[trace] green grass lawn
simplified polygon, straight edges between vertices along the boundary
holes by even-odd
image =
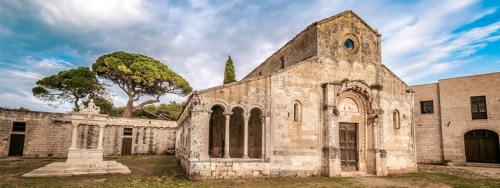
[[[500,180],[496,179],[490,179],[479,176],[475,177],[463,171],[438,172],[421,170],[415,173],[390,175],[386,177],[340,178],[317,177],[295,178],[266,178],[204,181],[198,182],[189,182],[175,161],[173,156],[134,156],[132,157],[120,157],[106,158],[106,160],[115,160],[129,167],[133,174],[126,175],[110,175],[88,176],[57,177],[35,178],[22,178],[21,175],[55,161],[63,161],[65,160],[43,159],[19,159],[4,161],[0,161],[0,187],[194,187],[198,188],[203,187],[444,187],[448,186],[453,187],[500,187]]]

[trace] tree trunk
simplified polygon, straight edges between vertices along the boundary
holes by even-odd
[[[134,112],[133,101],[133,100],[130,96],[126,106],[122,117],[129,118],[130,118],[132,114]]]
[[[75,97],[74,104],[75,108],[74,106],[74,111],[77,112],[79,112],[80,111],[78,103],[79,102],[79,98],[77,97]]]

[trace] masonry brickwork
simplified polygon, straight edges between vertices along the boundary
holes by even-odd
[[[440,114],[441,112],[439,96],[439,86],[436,82],[432,84],[428,84],[415,86],[412,86],[412,88],[415,92],[414,112],[416,136],[417,154],[417,161],[423,163],[437,164],[443,162],[443,152],[442,154],[443,143]],[[420,101],[434,101],[433,103],[435,106],[433,113],[426,113],[422,114],[420,111]]]
[[[328,176],[350,176],[356,174],[370,174],[383,176],[391,173],[412,172],[416,171],[416,157],[415,136],[413,120],[413,92],[405,83],[381,63],[380,35],[350,10],[335,16],[313,23],[255,69],[241,81],[195,92],[189,97],[177,122],[176,157],[191,180],[251,177],[287,177],[321,175]],[[376,88],[374,84],[382,85],[384,89]],[[349,46],[344,43],[351,41],[355,45]]]
[[[65,158],[68,153],[68,149],[71,144],[71,136],[73,126],[71,122],[70,114],[60,113],[36,112],[26,112],[10,110],[0,110],[0,157],[8,157],[11,144],[12,135],[24,135],[24,143],[22,151],[22,157],[58,157]],[[103,142],[104,156],[116,156],[122,154],[122,149],[123,137],[132,138],[131,149],[131,155],[155,154],[160,154],[173,153],[175,145],[175,133],[176,121],[171,121],[121,118],[115,117],[108,117],[106,121],[106,125],[104,129],[104,138]],[[98,136],[99,127],[94,125],[80,125],[78,128],[77,147],[84,149],[93,149],[97,148]],[[14,122],[25,123],[25,132],[13,131],[13,126]],[[132,133],[130,136],[124,135],[124,128],[132,128]]]
[[[460,165],[464,165],[472,159],[467,159],[465,135],[470,131],[477,130],[484,130],[491,131],[497,136],[492,135],[488,138],[483,138],[479,137],[473,138],[469,150],[469,157],[475,157],[474,153],[478,153],[478,156],[485,155],[490,155],[495,160],[482,162],[493,162],[500,163],[500,156],[498,134],[500,134],[500,93],[500,83],[500,73],[491,73],[487,74],[452,78],[439,80],[437,83],[413,86],[411,87],[415,92],[415,109],[414,113],[417,135],[418,162],[427,163],[441,163],[445,161],[452,161],[456,164]],[[485,107],[487,116],[483,119],[472,119],[471,98],[478,96],[485,96]],[[420,108],[420,101],[434,101],[434,113],[422,114]],[[494,139],[493,143],[487,140]],[[478,145],[475,144],[477,140]]]

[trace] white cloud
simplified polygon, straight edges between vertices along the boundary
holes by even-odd
[[[39,15],[44,22],[59,27],[63,27],[77,28],[87,30],[95,29],[106,30],[110,27],[113,28],[130,26],[137,23],[146,22],[151,18],[148,9],[154,7],[148,7],[146,1],[136,0],[129,0],[125,1],[121,0],[73,0],[69,1],[63,0],[55,0],[49,1],[37,0],[36,3],[39,7]]]
[[[25,108],[36,111],[40,111],[61,112],[67,112],[72,111],[72,110],[71,106],[67,105],[59,105],[58,108],[54,108],[39,100],[35,98],[32,94],[27,92],[24,92],[20,94],[6,93],[0,93],[0,101],[2,101],[0,104],[1,107],[16,108],[24,107]]]
[[[459,33],[455,33],[454,31],[467,24],[491,13],[493,9],[489,9],[487,13],[475,10],[473,6],[476,1],[446,1],[432,2],[432,6],[426,1],[422,1],[419,6],[425,7],[425,9],[418,9],[417,12],[410,11],[405,13],[401,12],[394,16],[404,18],[398,22],[383,24],[381,28],[385,28],[387,24],[389,29],[397,25],[400,29],[393,29],[383,30],[392,33],[389,35],[384,35],[384,39],[382,44],[383,52],[383,63],[393,69],[396,74],[401,76],[405,81],[410,82],[425,75],[443,73],[451,70],[463,64],[458,61],[454,61],[454,59],[468,56],[487,46],[485,43],[478,43],[485,40],[492,41],[498,40],[498,34],[500,21],[486,26],[469,29],[465,28]],[[461,60],[462,63],[467,60]]]
[[[477,0],[449,1],[418,1],[414,2],[364,1],[271,1],[259,4],[252,1],[182,1],[175,5],[169,1],[148,1],[132,0],[128,1],[110,0],[103,1],[93,0],[86,1],[80,0],[69,1],[63,0],[45,1],[37,0],[33,11],[36,15],[35,20],[43,21],[39,24],[49,27],[47,33],[55,33],[53,37],[61,41],[47,47],[46,51],[41,51],[31,57],[20,60],[22,65],[9,65],[10,69],[16,69],[17,73],[30,78],[23,81],[17,81],[9,77],[0,77],[0,81],[9,81],[17,86],[9,86],[8,90],[18,94],[21,89],[30,90],[37,78],[44,77],[75,66],[89,66],[101,55],[120,50],[148,55],[163,62],[186,79],[195,90],[204,89],[222,84],[224,65],[229,54],[235,63],[237,79],[242,78],[283,45],[310,24],[314,22],[350,9],[354,10],[364,20],[383,35],[382,48],[383,62],[406,81],[410,82],[430,75],[441,74],[470,62],[469,55],[489,46],[485,43],[499,40],[499,22],[472,29],[461,29],[458,33],[454,32],[462,26],[480,19],[496,12],[498,8],[481,8]],[[115,104],[124,106],[126,99],[123,92],[115,88]],[[166,102],[170,100],[179,100],[184,97],[167,96],[161,99]],[[74,57],[65,60],[56,54]],[[0,29],[0,35],[10,30]],[[17,88],[18,83],[26,88]],[[15,75],[11,71],[7,75]]]

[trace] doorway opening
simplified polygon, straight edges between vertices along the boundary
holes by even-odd
[[[12,134],[10,136],[10,140],[9,151],[8,156],[23,156],[24,143],[25,139],[26,122],[13,122]]]
[[[341,170],[344,171],[354,171],[358,170],[357,165],[358,160],[357,143],[357,124],[353,123],[340,123],[339,128],[339,142],[341,157]]]
[[[465,146],[466,162],[491,163],[500,163],[499,135],[493,131],[489,130],[480,129],[478,130],[474,130],[468,131],[464,136]]]

